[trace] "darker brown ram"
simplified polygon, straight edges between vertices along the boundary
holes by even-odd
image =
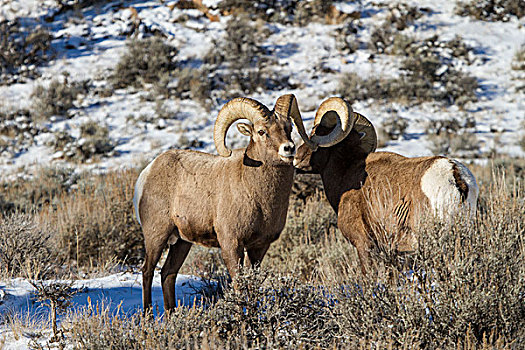
[[[375,129],[368,119],[352,110],[351,106],[341,98],[329,98],[318,108],[310,140],[320,147],[313,147],[309,144],[304,144],[299,147],[294,164],[302,172],[320,174],[328,200],[338,216],[338,226],[342,233],[356,247],[364,274],[371,264],[370,252],[378,243],[379,239],[387,239],[386,243],[400,251],[409,251],[414,249],[416,243],[412,233],[424,213],[431,213],[446,221],[461,208],[468,208],[471,215],[475,212],[478,194],[478,188],[474,176],[464,165],[455,160],[440,156],[409,158],[391,152],[375,152],[377,141]]]

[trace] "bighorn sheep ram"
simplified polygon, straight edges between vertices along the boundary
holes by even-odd
[[[175,284],[176,276],[193,243],[211,247],[221,247],[223,260],[233,278],[243,261],[245,249],[251,265],[260,263],[271,243],[278,238],[285,224],[294,173],[293,163],[295,148],[291,135],[293,121],[305,142],[309,142],[302,121],[295,97],[291,95],[283,95],[277,101],[273,111],[253,99],[237,98],[230,101],[219,112],[214,129],[214,140],[219,156],[190,150],[169,150],[158,156],[141,172],[135,185],[134,204],[137,218],[142,227],[145,245],[145,260],[143,268],[143,305],[145,310],[151,307],[151,287],[155,267],[165,247],[169,244],[169,252],[161,274],[165,310],[175,308]],[[246,148],[232,151],[226,147],[225,141],[227,130],[238,119],[248,119],[252,124],[237,123],[238,131],[251,138]]]
[[[375,152],[377,139],[374,127],[365,117],[353,111],[349,103],[340,98],[333,97],[323,102],[316,113],[310,140],[314,147],[304,144],[299,147],[294,164],[299,171],[320,174],[328,200],[338,216],[338,227],[345,237],[356,247],[363,273],[371,266],[370,252],[378,240],[377,230],[395,231],[388,236],[395,241],[398,251],[409,251],[415,249],[415,241],[410,233],[416,226],[423,213],[432,213],[443,219],[447,219],[460,208],[469,208],[471,216],[475,211],[479,191],[474,176],[464,165],[455,160],[440,156],[409,158],[391,152]]]

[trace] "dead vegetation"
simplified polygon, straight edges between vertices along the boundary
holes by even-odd
[[[11,21],[4,20],[0,22],[0,84],[9,84],[21,82],[28,78],[34,78],[38,76],[37,67],[43,64],[52,58],[53,54],[51,47],[52,36],[47,29],[40,26],[32,26],[24,27],[19,20]]]
[[[50,82],[48,86],[38,85],[34,88],[32,95],[33,104],[32,108],[34,117],[36,120],[45,121],[52,117],[69,118],[70,116],[68,112],[74,107],[78,96],[87,93],[88,89],[88,82],[70,82],[66,74],[62,80],[54,79]]]
[[[410,257],[412,269],[408,271],[399,270],[395,259],[407,259],[403,256],[379,259],[377,272],[363,277],[359,272],[355,251],[335,228],[335,216],[319,187],[317,178],[303,175],[295,185],[286,229],[267,255],[260,271],[244,271],[237,281],[239,289],[226,288],[204,307],[178,308],[165,320],[144,318],[140,315],[116,317],[101,305],[90,305],[82,313],[69,313],[60,342],[84,348],[124,348],[141,349],[199,347],[220,348],[353,348],[370,347],[435,349],[465,347],[470,349],[522,347],[525,337],[524,277],[525,273],[523,241],[525,205],[523,187],[525,165],[521,161],[501,160],[491,168],[471,165],[481,189],[478,217],[472,224],[459,217],[450,225],[430,221],[417,232],[418,248]],[[132,216],[130,193],[137,171],[127,171],[96,177],[84,175],[70,180],[57,174],[54,188],[59,190],[46,190],[48,200],[35,200],[42,205],[35,215],[56,229],[50,239],[58,238],[62,245],[52,244],[52,250],[68,257],[69,264],[83,270],[104,265],[106,258],[128,256],[127,263],[138,264],[141,258],[139,228]],[[226,281],[225,269],[217,252],[194,249],[188,258],[184,273],[196,273],[216,281]],[[5,201],[9,202],[27,192],[22,188],[37,187],[35,182],[7,191]]]
[[[309,1],[287,0],[259,0],[255,1],[237,0],[223,0],[218,5],[219,10],[225,15],[233,13],[246,13],[253,19],[257,18],[269,22],[277,22],[283,24],[291,24],[303,26],[313,22],[325,22],[330,20],[330,14],[332,7],[332,1],[325,1],[317,0]]]
[[[507,22],[513,17],[522,18],[525,14],[525,2],[522,0],[491,0],[475,1],[472,0],[468,1],[456,1],[456,14],[463,16],[469,16],[479,20],[488,21],[500,21]]]

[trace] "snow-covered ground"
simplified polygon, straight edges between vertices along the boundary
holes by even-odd
[[[137,312],[142,312],[142,277],[140,273],[134,273],[126,272],[95,278],[75,281],[71,288],[79,291],[71,298],[71,304],[68,308],[68,312],[83,311],[91,305],[107,308],[109,314],[114,315],[120,314],[129,316]],[[5,349],[27,349],[32,334],[25,334],[17,339],[8,324],[3,324],[8,316],[15,315],[21,319],[37,323],[42,321],[49,326],[49,307],[44,303],[35,301],[34,288],[26,279],[17,278],[9,281],[0,281],[0,349],[4,343]],[[190,276],[178,275],[176,285],[176,295],[177,303],[182,306],[191,306],[199,302],[201,296],[200,292],[205,285],[197,278]],[[160,273],[155,274],[152,290],[153,308],[154,312],[163,311],[163,301],[160,277]]]
[[[511,63],[517,50],[525,43],[525,19],[512,18],[507,22],[483,22],[454,14],[455,1],[426,1],[408,1],[408,4],[432,9],[403,32],[421,39],[437,34],[441,40],[449,40],[458,35],[475,50],[474,62],[461,68],[480,80],[479,102],[468,104],[463,111],[457,107],[426,103],[409,106],[368,101],[354,103],[354,109],[367,116],[377,127],[392,116],[392,110],[409,122],[405,135],[398,140],[389,141],[385,149],[411,156],[431,155],[430,146],[425,130],[428,120],[471,117],[476,121],[475,132],[480,142],[479,154],[489,151],[494,145],[497,130],[500,153],[519,157],[525,154],[518,144],[524,134],[520,123],[525,119],[524,91],[516,89],[523,84],[523,72],[511,70]],[[219,22],[211,22],[197,10],[181,10],[170,6],[177,2],[141,1],[116,2],[83,10],[78,17],[59,15],[49,24],[43,18],[53,12],[54,1],[26,0],[1,0],[0,5],[0,18],[22,18],[26,23],[48,27],[54,37],[52,44],[57,56],[40,70],[42,76],[35,80],[0,87],[0,107],[4,111],[31,107],[31,93],[37,84],[46,84],[67,71],[70,81],[91,80],[97,87],[116,65],[120,56],[126,49],[126,36],[133,22],[132,8],[136,10],[143,26],[164,33],[168,41],[179,49],[178,59],[199,59],[213,46],[213,40],[222,38],[229,16],[221,16]],[[111,97],[84,96],[73,111],[74,118],[49,123],[49,132],[39,135],[31,147],[13,157],[0,156],[0,179],[12,178],[15,173],[30,173],[35,166],[59,164],[63,162],[46,143],[57,130],[68,130],[75,137],[80,124],[90,119],[108,127],[112,138],[117,145],[118,156],[79,167],[102,170],[142,164],[164,150],[178,145],[181,138],[203,141],[203,151],[215,152],[212,137],[213,122],[221,105],[213,106],[209,113],[197,102],[186,100],[172,100],[165,102],[164,107],[178,118],[170,118],[153,123],[130,123],[130,117],[155,115],[155,102],[145,101],[143,91],[119,89]],[[362,77],[382,75],[390,77],[399,73],[399,57],[384,55],[371,61],[367,49],[347,54],[336,49],[336,31],[342,26],[313,23],[303,27],[272,23],[272,34],[260,44],[275,54],[276,63],[273,69],[299,83],[298,88],[285,91],[260,91],[250,96],[271,107],[278,96],[284,93],[294,93],[297,97],[308,129],[317,105],[332,94],[342,72],[356,72]],[[338,9],[345,12],[360,11],[363,27],[358,34],[360,40],[367,40],[374,25],[381,23],[388,11],[370,1],[336,2]],[[239,133],[229,132],[228,139],[238,145],[246,141]],[[183,23],[176,20],[183,15],[190,18]],[[204,1],[204,5],[213,6],[218,1]],[[318,67],[330,67],[321,74]],[[388,5],[398,1],[382,1]]]

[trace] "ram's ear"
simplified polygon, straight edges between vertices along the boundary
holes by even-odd
[[[251,136],[253,131],[253,127],[251,124],[243,123],[239,123],[238,122],[237,127],[240,133],[246,136]]]

